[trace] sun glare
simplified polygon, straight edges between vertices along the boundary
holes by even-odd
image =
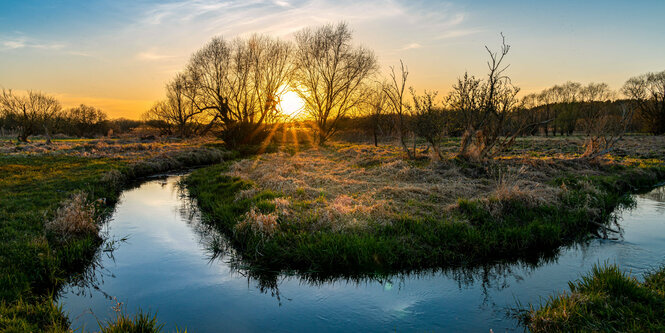
[[[298,118],[301,114],[304,108],[304,101],[300,98],[296,92],[288,90],[280,96],[279,109],[282,113],[284,115],[289,118]]]

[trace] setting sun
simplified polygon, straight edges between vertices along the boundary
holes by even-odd
[[[141,331],[253,332],[526,331],[537,333],[606,331],[665,332],[665,223],[665,39],[662,35],[665,0],[505,1],[421,0],[104,0],[90,1],[0,0],[0,332]]]
[[[291,90],[287,90],[281,95],[279,104],[278,108],[281,113],[288,118],[292,118],[291,119],[300,117],[304,108],[304,101],[299,97],[297,93]]]

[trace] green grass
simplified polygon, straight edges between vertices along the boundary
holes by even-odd
[[[615,265],[603,265],[595,265],[590,273],[576,281],[569,282],[570,292],[551,297],[537,308],[532,307],[522,310],[521,315],[525,325],[533,332],[571,332],[575,331],[614,332],[665,332],[665,266],[645,275],[643,283],[623,272]]]
[[[191,196],[195,198],[207,217],[207,221],[226,234],[244,262],[257,270],[296,271],[306,274],[366,273],[389,272],[456,265],[473,265],[495,260],[529,260],[550,254],[559,247],[587,237],[599,227],[596,223],[606,223],[609,215],[617,205],[631,203],[626,193],[646,185],[652,185],[665,176],[664,169],[637,170],[633,169],[616,169],[616,175],[596,177],[563,177],[554,181],[559,185],[565,183],[568,189],[560,205],[530,206],[518,200],[507,200],[500,203],[503,208],[498,216],[491,214],[479,200],[460,200],[459,209],[443,217],[418,219],[407,215],[396,216],[392,223],[384,224],[372,223],[366,228],[335,231],[327,227],[313,232],[308,226],[316,221],[317,215],[296,222],[280,217],[278,231],[269,236],[246,229],[235,228],[241,216],[255,205],[266,214],[275,209],[261,201],[277,197],[280,193],[262,192],[251,198],[235,201],[236,192],[251,186],[247,181],[223,175],[229,164],[223,164],[196,170],[185,181]],[[590,183],[602,190],[595,193],[582,185]],[[294,202],[294,206],[307,206],[306,202]]]
[[[208,164],[219,161],[223,155],[217,150],[207,149],[193,149],[170,156],[161,156],[157,159],[143,161],[131,164],[116,159],[75,157],[61,154],[28,156],[22,155],[0,156],[0,247],[0,331],[68,331],[68,320],[58,307],[54,306],[53,296],[63,284],[83,273],[103,240],[97,235],[89,235],[62,242],[45,230],[44,222],[51,218],[61,202],[76,192],[83,191],[89,194],[91,200],[106,198],[106,205],[97,213],[101,215],[109,213],[116,201],[123,185],[138,177],[194,165]]]

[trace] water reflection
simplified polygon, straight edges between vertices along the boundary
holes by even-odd
[[[204,222],[195,202],[188,198],[186,190],[177,184],[179,177],[170,177],[145,183],[124,193],[107,227],[109,239],[128,237],[124,242],[111,242],[110,248],[101,248],[87,271],[63,290],[60,302],[69,313],[75,327],[85,326],[96,327],[96,319],[103,320],[115,314],[109,309],[118,301],[125,302],[130,312],[139,307],[157,312],[160,319],[167,323],[167,329],[186,326],[198,332],[225,330],[230,331],[321,331],[432,330],[477,331],[491,328],[496,331],[520,329],[515,319],[505,314],[518,300],[524,303],[538,302],[540,297],[567,289],[567,282],[588,271],[594,263],[607,260],[621,264],[637,273],[659,263],[665,255],[665,242],[658,236],[662,230],[662,203],[651,197],[664,195],[651,193],[637,197],[638,209],[617,214],[625,219],[617,219],[613,229],[621,227],[621,235],[590,239],[546,254],[511,262],[503,261],[474,266],[395,272],[391,274],[323,274],[319,272],[279,272],[256,269],[243,262],[224,236]]]

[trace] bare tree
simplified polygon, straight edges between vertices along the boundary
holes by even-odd
[[[480,160],[493,157],[512,145],[517,136],[535,124],[528,124],[519,122],[519,117],[514,117],[519,104],[517,97],[520,88],[513,86],[509,77],[504,74],[508,66],[502,64],[511,47],[505,43],[505,39],[502,34],[502,45],[499,52],[493,52],[486,47],[489,57],[487,78],[482,80],[466,74],[453,86],[453,90],[448,97],[448,103],[451,108],[459,110],[465,125],[465,129],[460,146],[459,156]]]
[[[614,94],[606,83],[594,83],[592,82],[587,85],[580,88],[579,91],[579,97],[580,103],[579,107],[578,122],[587,137],[591,136],[597,130],[597,121],[605,117],[609,112],[608,104],[603,102],[609,101],[614,95]]]
[[[428,142],[439,159],[443,158],[440,148],[441,141],[446,134],[447,128],[443,109],[441,107],[437,108],[435,105],[438,92],[425,90],[423,95],[418,95],[414,89],[410,88],[413,102],[414,130],[415,134],[423,138]]]
[[[57,126],[66,133],[75,135],[81,137],[88,136],[92,136],[95,134],[103,134],[105,131],[104,124],[107,119],[107,115],[103,111],[92,106],[82,104],[78,106],[64,111],[62,115],[63,126]]]
[[[556,109],[551,106],[554,102],[554,93],[552,89],[546,89],[539,93],[538,96],[539,103],[542,107],[542,121],[548,121],[548,122],[543,124],[542,127],[543,127],[545,136],[549,136],[549,124],[552,123],[553,124],[552,133],[556,137],[556,130],[557,130],[555,121],[549,121],[548,120],[552,119],[556,119]]]
[[[195,106],[196,98],[189,98],[196,95],[196,91],[193,90],[195,86],[184,73],[179,73],[173,80],[166,85],[166,99],[156,103],[144,114],[144,118],[148,120],[158,120],[162,121],[167,125],[172,128],[172,132],[181,137],[187,137],[197,134],[205,119],[205,111]]]
[[[644,120],[647,125],[647,129],[654,134],[665,134],[665,71],[657,73],[649,73],[630,78],[623,86],[622,91],[626,96],[636,102],[640,117]]]
[[[382,118],[386,115],[387,109],[387,99],[385,91],[385,84],[378,83],[370,87],[366,95],[367,97],[365,103],[365,114],[368,118],[369,124],[369,128],[372,134],[374,141],[374,145],[378,148],[378,137],[380,132],[382,132],[382,126],[381,128]]]
[[[580,94],[582,87],[581,83],[568,81],[566,83],[552,87],[551,90],[555,104],[556,116],[555,122],[561,135],[571,135],[575,129],[579,115],[579,109],[581,98]]]
[[[22,142],[27,142],[29,136],[39,133],[42,128],[47,138],[47,143],[50,143],[50,129],[53,120],[62,110],[60,103],[54,97],[48,96],[40,92],[29,91],[26,95],[20,95],[16,94],[10,89],[6,90],[2,88],[2,94],[0,97],[0,110],[7,115],[14,118],[19,128],[19,134],[17,139]]]
[[[188,80],[194,89],[186,89],[188,97],[194,107],[200,111],[207,111],[213,119],[221,123],[225,142],[232,146],[239,144],[256,142],[265,132],[265,124],[276,119],[279,97],[288,86],[292,67],[290,44],[269,37],[255,35],[247,39],[237,39],[230,43],[221,38],[217,37],[192,56],[187,70]]]
[[[336,131],[339,120],[362,103],[366,91],[363,86],[377,70],[377,64],[376,58],[370,50],[360,47],[354,47],[351,43],[352,37],[351,32],[345,23],[340,23],[335,26],[331,25],[325,25],[314,30],[307,28],[296,33],[295,72],[293,87],[305,104],[305,110],[315,121],[319,144],[324,144]]]
[[[390,69],[391,71],[389,75],[391,80],[389,84],[385,88],[385,92],[395,120],[395,125],[402,147],[409,159],[413,159],[415,156],[415,150],[412,152],[408,147],[406,143],[406,137],[409,131],[408,121],[409,119],[409,110],[404,99],[406,90],[406,84],[409,73],[408,69],[404,64],[402,60],[400,60],[400,64],[399,75],[395,71],[395,67],[391,66]]]

